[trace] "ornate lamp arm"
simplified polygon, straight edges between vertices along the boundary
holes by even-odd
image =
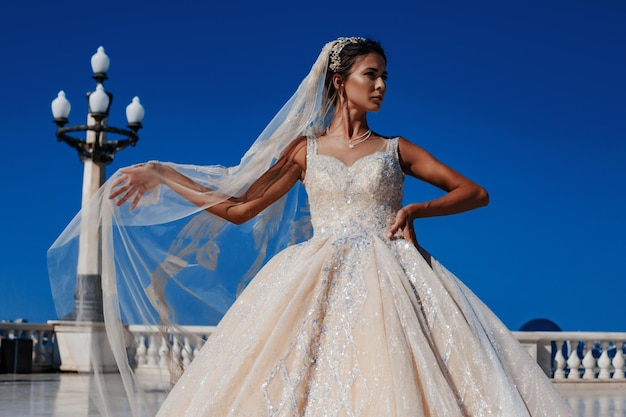
[[[109,164],[113,161],[115,153],[129,146],[134,146],[139,139],[137,132],[142,127],[140,123],[135,123],[129,124],[129,129],[122,129],[105,125],[100,121],[96,120],[96,123],[92,125],[82,125],[63,127],[64,123],[55,119],[58,127],[56,132],[57,140],[62,141],[78,151],[79,157],[81,161],[92,160],[97,163]],[[96,140],[91,142],[71,136],[69,132],[94,131],[96,135]],[[102,132],[112,133],[125,137],[124,139],[114,140],[104,140]]]

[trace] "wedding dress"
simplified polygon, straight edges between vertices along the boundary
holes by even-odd
[[[404,175],[398,162],[398,139],[387,139],[384,150],[365,155],[349,166],[333,156],[318,154],[317,139],[307,139],[307,168],[304,183],[309,199],[313,238],[287,248],[270,260],[235,301],[205,345],[166,398],[157,416],[218,417],[306,416],[411,417],[543,416],[548,417],[573,416],[572,412],[541,369],[491,311],[471,291],[434,259],[424,257],[415,246],[400,238],[386,236],[402,204]]]

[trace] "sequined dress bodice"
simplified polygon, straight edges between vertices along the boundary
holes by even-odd
[[[399,165],[397,149],[398,138],[389,139],[384,150],[365,155],[348,166],[335,157],[317,154],[317,140],[309,137],[307,148],[307,168],[305,185],[309,198],[311,217],[315,237],[366,235],[375,234],[381,237],[385,236],[402,204],[404,175]]]

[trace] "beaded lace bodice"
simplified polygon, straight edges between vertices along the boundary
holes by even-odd
[[[309,137],[307,148],[307,168],[305,185],[309,198],[311,217],[315,237],[341,236],[357,234],[375,234],[384,238],[402,204],[404,175],[399,165],[397,149],[398,138],[389,139],[384,150],[365,155],[349,166],[333,156],[317,154],[317,140]]]

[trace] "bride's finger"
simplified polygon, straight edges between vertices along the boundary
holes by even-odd
[[[127,175],[123,175],[121,176],[113,182],[112,187],[113,188],[121,184],[127,180],[128,180],[128,176]]]
[[[400,226],[399,222],[396,219],[396,221],[391,227],[389,230],[388,234],[388,238],[392,238],[396,233],[399,230]]]
[[[388,237],[391,238],[401,229],[404,228],[405,223],[405,219],[404,214],[400,211],[398,211],[397,215],[396,213],[396,218],[393,224],[390,228],[388,233]]]
[[[415,245],[417,244],[416,237],[414,232],[412,228],[407,225],[403,229],[403,236],[405,240]]]
[[[118,206],[121,206],[136,194],[136,190],[132,189],[130,189],[118,200],[117,200],[115,204]]]
[[[113,191],[109,194],[109,199],[113,199],[122,194],[128,191],[132,188],[132,185],[130,184],[126,184],[119,187]]]
[[[130,210],[134,210],[138,204],[143,194],[144,193],[138,192],[137,192],[134,199],[132,203],[131,202]]]
[[[413,221],[407,219],[403,229],[403,233],[405,240],[406,240],[417,246],[417,240]]]

